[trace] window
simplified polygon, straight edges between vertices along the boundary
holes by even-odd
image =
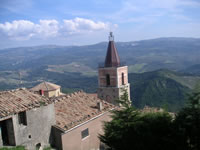
[[[27,125],[27,123],[26,112],[24,111],[25,112],[20,112],[18,115],[19,124],[26,125]]]
[[[122,85],[126,84],[124,82],[124,73],[122,73]]]
[[[82,139],[83,139],[88,136],[89,136],[89,132],[88,128],[84,130],[81,132]]]
[[[110,84],[110,75],[108,73],[106,76],[106,83],[108,87]]]
[[[39,150],[41,147],[41,143],[37,143],[39,144],[36,144],[36,150]]]

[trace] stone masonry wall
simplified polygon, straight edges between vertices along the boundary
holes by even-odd
[[[100,68],[99,71],[99,86],[103,87],[107,86],[106,81],[106,75],[109,74],[110,76],[110,86],[113,87],[117,86],[117,82],[115,81],[117,81],[117,77],[116,68]]]
[[[123,93],[123,89],[126,89],[128,93],[130,100],[130,86],[128,82],[128,66],[124,66],[122,67],[113,67],[103,68],[99,68],[99,80],[98,97],[101,99],[106,100],[106,101],[116,105],[116,100],[120,98],[120,97]],[[109,86],[106,85],[106,74],[108,74],[110,75],[111,85]],[[124,84],[122,84],[122,72],[124,75]]]
[[[41,143],[42,146],[48,145],[51,131],[52,125],[55,125],[55,117],[54,104],[50,104],[46,106],[41,106],[41,107],[30,110],[26,112],[27,122],[27,126],[25,125],[19,124],[18,115],[15,115],[13,118],[14,129],[15,133],[16,145],[21,145],[28,146],[26,147],[30,150],[35,150],[35,148],[36,144]]]
[[[124,85],[128,84],[128,67],[126,66],[122,67],[118,67],[117,70],[117,74],[118,74],[117,78],[118,82],[116,83],[118,83],[118,87],[122,86],[122,73],[124,73]]]

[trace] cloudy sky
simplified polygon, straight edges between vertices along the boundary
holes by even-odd
[[[0,48],[21,46],[44,45],[48,44],[63,45],[81,45],[97,43],[103,41],[107,41],[109,32],[113,30],[116,41],[131,41],[163,37],[191,37],[200,38],[200,0],[0,0]]]

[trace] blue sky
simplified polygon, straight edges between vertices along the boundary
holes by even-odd
[[[42,45],[46,44],[65,45],[81,45],[97,43],[103,41],[107,41],[109,32],[113,30],[116,41],[131,41],[155,38],[164,37],[191,37],[200,38],[200,0],[0,0],[0,48],[22,46]]]

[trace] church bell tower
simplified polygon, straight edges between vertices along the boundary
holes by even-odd
[[[121,62],[120,64],[120,60],[114,41],[114,37],[112,33],[113,32],[110,32],[108,45],[107,52],[104,64],[103,65],[99,65],[98,72],[98,97],[101,99],[103,99],[113,104],[118,105],[116,102],[116,100],[120,98],[120,97],[123,93],[123,89],[126,89],[128,93],[129,98],[130,100],[130,85],[128,82],[128,66],[124,65]]]

